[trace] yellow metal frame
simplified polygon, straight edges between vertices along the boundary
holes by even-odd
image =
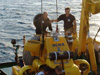
[[[79,38],[79,42],[78,53],[79,51],[78,55],[80,56],[81,52],[84,52],[85,54],[86,50],[86,42],[88,42],[88,47],[90,59],[92,68],[92,72],[93,70],[97,75],[97,67],[96,60],[95,56],[93,43],[91,38],[89,38],[91,37],[87,38],[87,34],[89,31],[89,15],[90,13],[95,14],[99,13],[100,11],[100,0],[82,0],[82,5],[81,18],[80,25]]]
[[[85,60],[81,59],[76,59],[78,60],[74,60],[74,62],[76,65],[85,64],[86,64],[88,69],[81,75],[88,75],[88,74],[90,71],[90,67],[89,63]]]

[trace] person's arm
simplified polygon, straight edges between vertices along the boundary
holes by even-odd
[[[50,19],[48,17],[48,27],[50,31],[52,31],[52,27]]]
[[[74,25],[73,29],[74,29],[73,33],[75,34],[77,29],[75,28],[77,28],[76,21],[75,19],[73,22],[73,27]]]
[[[54,19],[49,22],[58,22],[64,19],[63,18],[64,15],[60,15],[57,19]]]
[[[58,20],[56,19],[52,20],[49,22],[58,22]]]
[[[50,23],[49,26],[48,26],[50,31],[52,31],[52,27]]]

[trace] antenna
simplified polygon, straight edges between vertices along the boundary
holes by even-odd
[[[43,9],[42,0],[41,1],[41,15],[43,12],[43,10],[42,7]]]

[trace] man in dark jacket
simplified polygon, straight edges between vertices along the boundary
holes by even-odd
[[[51,32],[52,30],[52,28],[50,20],[49,20],[47,12],[42,13],[44,14],[40,14],[36,15],[33,21],[34,26],[35,24],[36,30],[36,34],[41,34],[43,30],[44,33],[45,31],[46,33],[46,30],[47,26]]]

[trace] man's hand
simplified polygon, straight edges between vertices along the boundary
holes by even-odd
[[[54,22],[59,22],[57,21],[59,20],[55,19],[50,21],[51,23]]]
[[[55,21],[53,20],[50,21],[51,23]]]

